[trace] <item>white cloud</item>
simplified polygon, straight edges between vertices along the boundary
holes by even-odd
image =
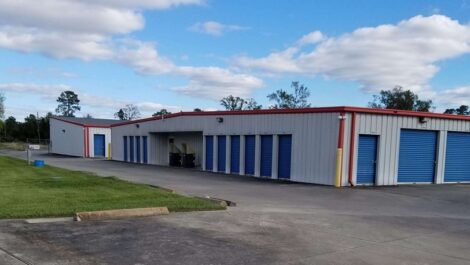
[[[128,104],[133,104],[137,106],[141,112],[143,116],[149,116],[160,109],[165,108],[172,112],[180,111],[183,108],[173,105],[168,105],[155,102],[147,101],[142,102],[129,100],[123,100],[110,97],[97,96],[84,92],[79,89],[64,84],[46,85],[31,83],[0,83],[0,91],[7,92],[6,109],[6,115],[21,118],[30,113],[34,113],[38,111],[43,114],[49,111],[54,112],[56,104],[56,100],[60,93],[66,90],[71,90],[78,94],[82,108],[80,114],[90,114],[94,117],[99,118],[112,118],[114,113],[120,108]],[[23,104],[20,106],[10,103],[9,96],[18,94],[36,96],[40,98],[42,103],[40,108],[34,101],[29,105]],[[50,108],[43,107],[50,106]]]
[[[132,40],[126,40],[122,46],[118,48],[118,52],[116,54],[116,60],[124,64],[129,65],[137,72],[143,74],[162,74],[171,72],[176,66],[168,59],[160,56],[152,43],[138,41]]]
[[[273,53],[263,58],[254,58],[242,57],[235,60],[238,65],[273,73],[299,73],[307,75],[322,75],[330,78],[360,82],[365,91],[377,91],[383,89],[390,89],[396,85],[400,85],[417,91],[426,91],[429,87],[428,82],[439,70],[438,63],[470,52],[470,26],[462,24],[445,16],[439,15],[434,15],[429,17],[417,16],[394,25],[383,25],[375,27],[361,28],[335,38],[312,39],[319,41],[311,51],[299,48],[298,44],[284,51]],[[298,43],[305,42],[307,38],[302,38]]]
[[[244,27],[236,25],[232,25],[224,24],[214,21],[208,21],[204,22],[199,22],[195,24],[188,28],[188,30],[195,32],[206,34],[214,36],[220,36],[227,32],[246,30],[249,28],[245,27]]]
[[[176,68],[176,73],[186,77],[190,80],[188,86],[178,88],[174,89],[188,95],[193,95],[205,98],[216,100],[228,95],[234,95],[244,97],[248,97],[253,91],[255,89],[262,87],[264,84],[262,80],[250,75],[234,73],[226,69],[215,67],[183,67]]]
[[[40,2],[33,0],[25,0],[19,1],[5,0],[0,2],[0,47],[23,52],[29,52],[41,53],[54,58],[75,58],[83,60],[111,60],[132,67],[136,72],[141,74],[156,75],[167,74],[188,79],[189,84],[182,91],[188,94],[211,98],[223,91],[230,93],[239,91],[240,95],[250,94],[253,90],[261,86],[262,81],[252,76],[236,73],[219,67],[205,67],[177,66],[169,59],[159,54],[155,47],[154,43],[131,39],[128,34],[143,28],[145,23],[143,12],[150,9],[164,9],[182,5],[197,5],[204,4],[206,0],[55,0],[45,0]],[[229,31],[246,29],[235,25],[226,25],[215,22],[205,22],[200,25],[201,30],[209,34],[217,35]]]
[[[297,43],[301,46],[309,44],[315,44],[321,41],[325,38],[321,32],[319,31],[313,31],[303,36],[299,39]]]
[[[114,53],[112,45],[114,36],[130,33],[143,28],[145,23],[143,13],[147,9],[164,9],[181,5],[203,4],[205,0],[120,0],[116,1],[106,0],[43,0],[39,2],[35,0],[24,0],[20,1],[10,0],[2,0],[0,4],[0,47],[6,48],[23,52],[39,52],[57,58],[77,58],[86,60],[97,59],[112,59]]]
[[[445,90],[436,92],[433,96],[434,100],[445,106],[452,107],[457,107],[461,105],[469,105],[470,103],[470,86],[461,86],[463,87],[459,87]]]

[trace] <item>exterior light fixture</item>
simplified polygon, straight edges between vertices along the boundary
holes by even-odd
[[[217,117],[216,119],[219,123],[223,123],[224,119],[223,117]]]
[[[428,117],[422,117],[424,116],[420,117],[419,118],[419,122],[422,123],[426,123],[430,120],[429,119]]]
[[[137,129],[138,128],[141,126],[138,124],[135,125]]]

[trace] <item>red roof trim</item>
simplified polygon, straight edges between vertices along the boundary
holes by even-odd
[[[70,121],[63,119],[61,119],[57,117],[51,117],[51,119],[55,119],[60,121],[72,124],[84,127],[88,127],[103,128],[111,128],[111,126],[110,125],[106,125],[88,124],[84,124],[76,122]]]
[[[303,108],[301,109],[273,109],[253,110],[231,111],[215,111],[193,112],[182,112],[165,115],[164,117],[160,116],[151,117],[142,119],[129,121],[113,124],[109,127],[114,127],[145,122],[150,121],[173,118],[181,116],[193,116],[238,115],[255,115],[278,114],[297,114],[320,113],[345,112],[355,113],[376,114],[389,115],[404,116],[423,117],[458,120],[466,120],[470,121],[470,116],[466,116],[458,115],[424,112],[411,111],[388,109],[377,109],[360,107],[338,106],[336,107]]]

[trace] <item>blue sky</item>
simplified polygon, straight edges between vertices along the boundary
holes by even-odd
[[[57,107],[55,99],[61,91],[68,89],[76,91],[81,100],[82,110],[77,116],[90,114],[94,117],[111,118],[117,110],[127,104],[136,104],[144,117],[164,107],[172,111],[191,110],[197,107],[209,110],[221,108],[218,99],[229,94],[255,99],[266,107],[270,106],[265,96],[277,89],[288,89],[291,81],[300,81],[312,90],[310,101],[313,106],[347,105],[366,106],[374,93],[398,85],[411,89],[422,97],[434,100],[438,111],[470,102],[470,0],[440,1],[295,1],[137,0],[74,0],[14,1],[0,0],[0,89],[6,96],[6,115],[23,119],[27,114],[39,112],[41,116]]]

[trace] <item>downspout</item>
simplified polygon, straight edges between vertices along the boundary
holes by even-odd
[[[350,137],[349,157],[349,162],[348,177],[348,181],[350,185],[350,186],[354,186],[353,179],[354,160],[355,146],[355,137],[356,117],[356,113],[352,112],[351,124]]]
[[[340,187],[342,182],[342,170],[343,158],[344,138],[344,126],[346,117],[344,112],[342,112],[339,117],[340,121],[339,127],[338,144],[337,152],[336,157],[336,170],[335,183],[335,187]]]

